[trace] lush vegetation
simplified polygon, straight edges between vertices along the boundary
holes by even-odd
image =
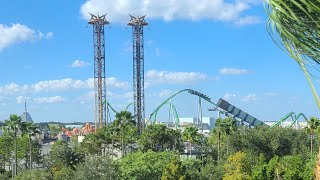
[[[315,173],[317,150],[319,146],[318,137],[320,120],[316,118],[311,118],[308,127],[298,130],[287,128],[250,128],[242,126],[237,126],[235,121],[231,118],[217,119],[215,125],[208,136],[201,135],[194,126],[188,127],[183,131],[168,128],[164,125],[159,124],[147,127],[139,137],[131,112],[123,111],[116,115],[116,119],[110,126],[99,129],[95,134],[87,135],[82,143],[58,141],[52,146],[50,154],[44,157],[40,156],[39,142],[31,139],[37,132],[33,125],[19,122],[19,117],[13,115],[5,122],[7,131],[0,138],[0,151],[1,165],[3,169],[7,164],[17,157],[17,175],[15,179],[128,179],[160,179],[164,180],[179,179],[196,179],[222,179],[227,180],[240,179],[255,179],[259,180],[276,179],[304,179],[308,180],[314,179]],[[1,170],[0,179],[9,179],[13,172]]]

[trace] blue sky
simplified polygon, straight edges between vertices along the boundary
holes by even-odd
[[[127,14],[147,15],[146,19],[150,25],[145,30],[145,79],[146,117],[171,94],[184,88],[195,89],[211,97],[214,102],[221,97],[262,120],[277,120],[291,111],[304,113],[308,116],[319,116],[319,112],[313,99],[306,80],[296,63],[285,54],[274,44],[266,31],[265,25],[267,18],[261,0],[192,0],[180,1],[158,0],[151,1],[107,0],[71,1],[54,0],[45,1],[35,0],[23,1],[13,0],[4,2],[0,10],[0,120],[6,120],[11,113],[21,114],[24,110],[24,101],[28,101],[28,110],[36,122],[45,121],[80,122],[93,121],[93,62],[92,27],[87,25],[89,12],[102,14],[106,12],[110,25],[106,30],[106,67],[108,99],[116,109],[121,110],[132,101],[132,52],[131,29],[125,26],[129,18]],[[197,117],[197,97],[184,94],[172,100],[182,117]],[[203,115],[208,116],[217,116],[206,110],[211,105],[204,103]],[[167,119],[167,108],[161,111],[159,119]]]

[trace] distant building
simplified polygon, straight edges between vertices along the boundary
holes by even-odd
[[[26,122],[33,123],[33,120],[31,116],[28,112],[24,112],[20,117],[22,121],[22,122]]]
[[[202,117],[203,129],[205,130],[209,130],[214,128],[215,119],[212,117]],[[179,126],[184,126],[188,124],[198,124],[198,118],[194,117],[193,118],[187,117],[183,118],[179,118]],[[199,125],[200,127],[200,122],[202,121],[199,121]]]
[[[215,120],[213,117],[202,117],[202,123],[210,125],[209,126],[208,130],[209,129],[213,129],[214,128]]]
[[[197,123],[197,118],[193,117],[194,118],[189,117],[185,117],[183,118],[179,118],[179,122],[182,123],[194,123],[192,124]]]
[[[67,135],[63,133],[59,133],[61,134],[58,134],[57,138],[59,138],[57,139],[63,141],[68,142],[70,139],[71,138]]]
[[[25,101],[25,111],[20,117],[22,121],[23,122],[34,123],[32,117],[31,116],[27,111],[27,105]]]

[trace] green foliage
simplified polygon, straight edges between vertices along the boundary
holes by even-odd
[[[53,139],[54,138],[62,131],[60,126],[59,128],[59,125],[51,125],[49,124],[50,135]]]
[[[317,135],[319,136],[320,128],[320,119],[319,119],[315,117],[311,117],[309,121],[308,122],[308,127],[306,129],[307,131],[310,135],[310,147],[311,155],[314,151],[313,152],[314,147],[313,140],[316,134]]]
[[[10,177],[5,174],[0,173],[0,180],[10,180]]]
[[[270,160],[267,166],[267,175],[268,179],[275,179],[294,180],[298,180],[303,179],[304,174],[303,163],[302,158],[298,155],[291,155],[289,156],[285,156],[281,158],[277,156],[276,156]]]
[[[132,180],[138,180],[142,179],[145,180],[159,180],[161,177],[163,170],[169,163],[171,159],[171,157],[175,155],[173,152],[158,152],[148,151],[144,153],[139,151],[139,152],[132,153],[128,155],[117,161],[119,168],[121,179]]]
[[[247,180],[251,179],[250,172],[250,162],[248,162],[246,158],[246,154],[243,152],[237,152],[237,153],[230,155],[227,162],[224,165],[225,175],[224,173],[223,180]]]
[[[157,125],[147,127],[142,133],[138,142],[139,148],[141,151],[145,152],[149,150],[156,151],[182,151],[184,147],[183,143],[181,139],[181,135],[180,131],[171,129],[162,124],[155,124]]]
[[[260,154],[258,162],[256,163],[252,170],[252,179],[255,180],[268,180],[267,175],[266,177],[267,165],[264,155],[263,157],[263,154]]]
[[[83,153],[87,154],[94,155],[101,153],[102,146],[103,140],[106,138],[100,133],[96,133],[98,134],[88,134],[81,143],[81,148],[83,152]]]
[[[319,130],[320,126],[320,120],[316,117],[311,117],[309,121],[308,122],[308,126],[307,128],[309,133],[314,134],[318,132],[319,132],[320,128]]]
[[[320,37],[319,29],[320,25],[319,21],[320,5],[319,0],[267,0],[266,3],[266,9],[269,16],[267,23],[267,29],[269,34],[277,45],[297,62],[307,79],[319,109],[320,109],[320,101],[317,93],[310,78],[318,76],[310,73],[317,69],[320,62],[320,53],[319,49],[320,45],[319,41]],[[312,70],[309,68],[315,68]]]
[[[220,164],[215,164],[212,162],[207,162],[203,168],[201,168],[200,175],[200,179],[205,180],[209,179],[216,180],[222,180],[224,172],[223,162],[218,163]]]
[[[222,144],[225,144],[224,147],[226,153],[223,154],[226,156],[230,155],[229,154],[229,147],[230,135],[235,132],[237,128],[236,123],[236,122],[233,118],[229,117],[228,117],[224,119],[218,118],[215,123],[215,127],[212,131],[211,133],[211,137],[209,141],[217,145],[217,149],[218,161],[219,161],[221,154],[222,151],[221,150]],[[216,143],[212,140],[215,140],[216,138]]]
[[[269,162],[267,166],[266,173],[268,179],[273,179],[281,177],[280,172],[281,172],[279,166],[279,158],[280,157],[276,156],[272,158]]]
[[[190,152],[190,156],[191,155],[192,145],[195,145],[199,150],[199,147],[201,144],[203,137],[204,136],[199,133],[198,134],[198,130],[197,127],[193,126],[189,126],[185,128],[182,134],[182,138],[184,142],[189,142],[189,146],[188,148]]]
[[[73,147],[72,149],[65,141],[56,141],[51,150],[50,157],[53,167],[53,172],[59,170],[64,167],[67,167],[73,170],[77,169],[76,168],[76,165],[84,161],[84,155],[80,153],[75,151]]]
[[[77,170],[74,177],[75,179],[88,180],[92,180],[97,179],[102,180],[119,179],[118,175],[117,168],[112,162],[110,159],[106,158],[99,158],[95,159],[89,159],[85,162],[79,165],[78,164]]]
[[[186,158],[188,159],[184,159],[182,162],[183,169],[185,170],[185,179],[190,180],[195,180],[200,179],[201,173],[200,175],[201,163],[202,163],[201,160],[194,158]]]
[[[198,144],[200,142],[201,136],[198,132],[198,131],[197,127],[193,126],[189,126],[185,128],[182,134],[182,138],[184,142],[189,141],[192,143],[194,143]]]
[[[18,174],[15,178],[15,180],[51,180],[53,179],[51,174],[48,172],[43,170],[35,169],[36,170],[32,170],[24,171]]]
[[[185,180],[184,169],[181,162],[180,158],[176,156],[173,156],[170,162],[165,168],[162,174],[161,179],[162,180]]]
[[[29,140],[31,140],[31,148],[32,158],[32,162],[40,163],[41,159],[42,161],[41,152],[41,145],[37,142],[39,141],[34,141],[30,139],[29,139],[28,135],[24,135],[17,138],[17,155],[18,161],[24,161],[25,166],[26,170],[30,165],[29,161],[29,157],[30,149]]]
[[[137,129],[135,125],[136,125],[132,115],[131,112],[127,111],[122,111],[118,113],[117,113],[114,121],[111,126],[112,130],[114,130],[114,134],[116,135],[116,139],[121,143],[122,156],[124,156],[126,152],[125,153],[125,148],[127,144],[135,142],[137,135]]]
[[[63,167],[57,171],[54,172],[54,178],[52,179],[57,180],[62,180],[71,179],[75,179],[74,176],[74,174],[77,172],[74,172],[74,171],[67,167]]]
[[[317,162],[317,156],[312,156],[312,157],[306,160],[306,165],[305,163],[304,170],[303,175],[302,175],[304,180],[311,180],[315,179],[315,174]]]
[[[0,167],[3,166],[4,166],[5,162],[9,162],[9,158],[11,157],[11,153],[13,150],[13,138],[7,134],[2,135],[4,136],[0,136]]]
[[[257,128],[253,129],[240,129],[236,132],[232,134],[230,138],[231,142],[230,143],[230,147],[234,152],[241,151],[249,152],[253,154],[258,157],[261,153],[264,155],[267,161],[268,161],[275,156],[280,156],[280,157],[293,154],[299,154],[305,158],[309,153],[309,144],[307,138],[308,136],[306,132],[302,130],[297,130],[286,128],[276,128],[272,129],[262,128]]]
[[[283,179],[286,180],[297,180],[302,179],[303,171],[303,164],[301,157],[297,155],[292,155],[290,156],[286,156],[282,158],[280,162],[283,169],[284,174],[283,175]]]

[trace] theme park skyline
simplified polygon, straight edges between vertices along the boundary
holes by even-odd
[[[11,113],[20,114],[24,111],[24,102],[28,101],[28,110],[35,122],[45,121],[78,122],[93,121],[94,102],[93,91],[93,58],[92,27],[87,24],[90,12],[97,14],[108,13],[106,17],[111,24],[105,28],[107,90],[107,100],[118,110],[125,109],[127,105],[133,101],[132,92],[132,31],[126,24],[130,19],[128,14],[146,15],[149,25],[144,29],[145,57],[145,110],[147,119],[153,110],[174,92],[187,88],[193,89],[209,96],[216,103],[221,97],[261,120],[278,120],[289,112],[303,113],[308,117],[320,115],[306,80],[298,65],[284,53],[273,43],[266,30],[267,17],[261,1],[250,0],[228,1],[201,1],[189,1],[185,3],[176,2],[169,7],[161,6],[161,1],[140,1],[139,6],[127,1],[115,1],[91,0],[79,2],[52,1],[46,2],[32,0],[27,2],[13,1],[3,2],[0,13],[0,76],[3,77],[0,83],[0,121],[7,119]],[[198,110],[196,97],[185,94],[172,99],[181,117],[197,117]],[[211,104],[203,104],[203,116],[217,117],[216,113],[207,111]],[[163,110],[159,116],[159,120],[167,120],[168,111]]]

